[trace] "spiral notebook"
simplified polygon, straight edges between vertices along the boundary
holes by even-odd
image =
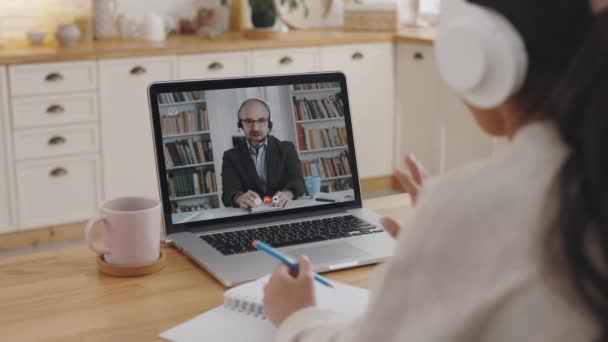
[[[263,295],[263,286],[268,280],[268,276],[233,288],[224,293],[224,305],[213,309],[160,334],[160,337],[173,342],[227,341],[234,342],[268,342],[273,340],[276,330],[270,321],[265,317],[262,299]],[[315,282],[315,289],[318,307],[335,311],[346,319],[358,316],[363,313],[368,301],[368,291],[363,289],[336,282],[332,282],[336,288],[328,288]]]

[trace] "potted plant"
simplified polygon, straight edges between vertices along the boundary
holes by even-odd
[[[251,9],[251,17],[253,26],[257,28],[271,28],[275,25],[277,16],[277,7],[275,1],[277,0],[249,0],[249,4]],[[308,14],[308,8],[306,5],[305,0],[280,0],[280,5],[282,6],[288,4],[290,10],[298,9],[299,3],[303,6],[306,17]]]
[[[257,28],[270,28],[274,26],[276,22],[277,11],[273,0],[249,0],[249,4],[251,8],[251,18],[253,26]]]

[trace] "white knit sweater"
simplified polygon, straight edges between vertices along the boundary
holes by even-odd
[[[364,315],[353,321],[340,321],[334,313],[315,308],[302,309],[288,317],[279,328],[276,338],[277,342],[398,342],[489,341],[504,342],[527,341],[591,341],[598,331],[589,314],[568,289],[559,268],[548,267],[544,255],[548,225],[555,216],[557,175],[569,152],[550,123],[534,123],[520,129],[509,146],[489,160],[467,165],[440,178],[430,179],[424,186],[417,205],[399,237],[395,256],[379,268],[370,285],[370,304]]]

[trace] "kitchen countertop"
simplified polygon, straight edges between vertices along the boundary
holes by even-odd
[[[41,46],[32,46],[25,42],[7,43],[0,47],[0,64],[17,64],[82,60],[149,56],[175,54],[187,54],[236,51],[244,50],[278,48],[291,48],[315,46],[385,42],[409,42],[427,44],[432,44],[435,34],[435,29],[431,28],[420,29],[404,28],[396,32],[382,32],[348,31],[333,29],[305,30],[295,30],[279,36],[267,39],[246,39],[241,33],[235,32],[226,33],[214,39],[182,35],[169,37],[166,41],[155,43],[138,40],[119,40],[97,41],[68,48],[63,48],[54,43]]]

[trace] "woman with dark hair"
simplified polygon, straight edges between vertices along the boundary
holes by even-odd
[[[277,341],[416,341],[608,341],[608,153],[602,149],[608,146],[608,11],[606,1],[564,0],[444,0],[436,48],[440,73],[446,82],[462,96],[482,129],[492,135],[509,137],[511,144],[490,159],[470,164],[440,177],[424,179],[419,166],[412,157],[405,160],[410,174],[396,172],[397,177],[416,201],[416,208],[401,230],[393,220],[383,219],[382,223],[397,239],[396,254],[376,274],[370,287],[370,301],[366,312],[354,321],[340,321],[333,312],[316,308],[310,261],[305,257],[300,257],[300,272],[293,277],[283,265],[277,267],[265,289],[265,307],[268,318],[278,327]]]

